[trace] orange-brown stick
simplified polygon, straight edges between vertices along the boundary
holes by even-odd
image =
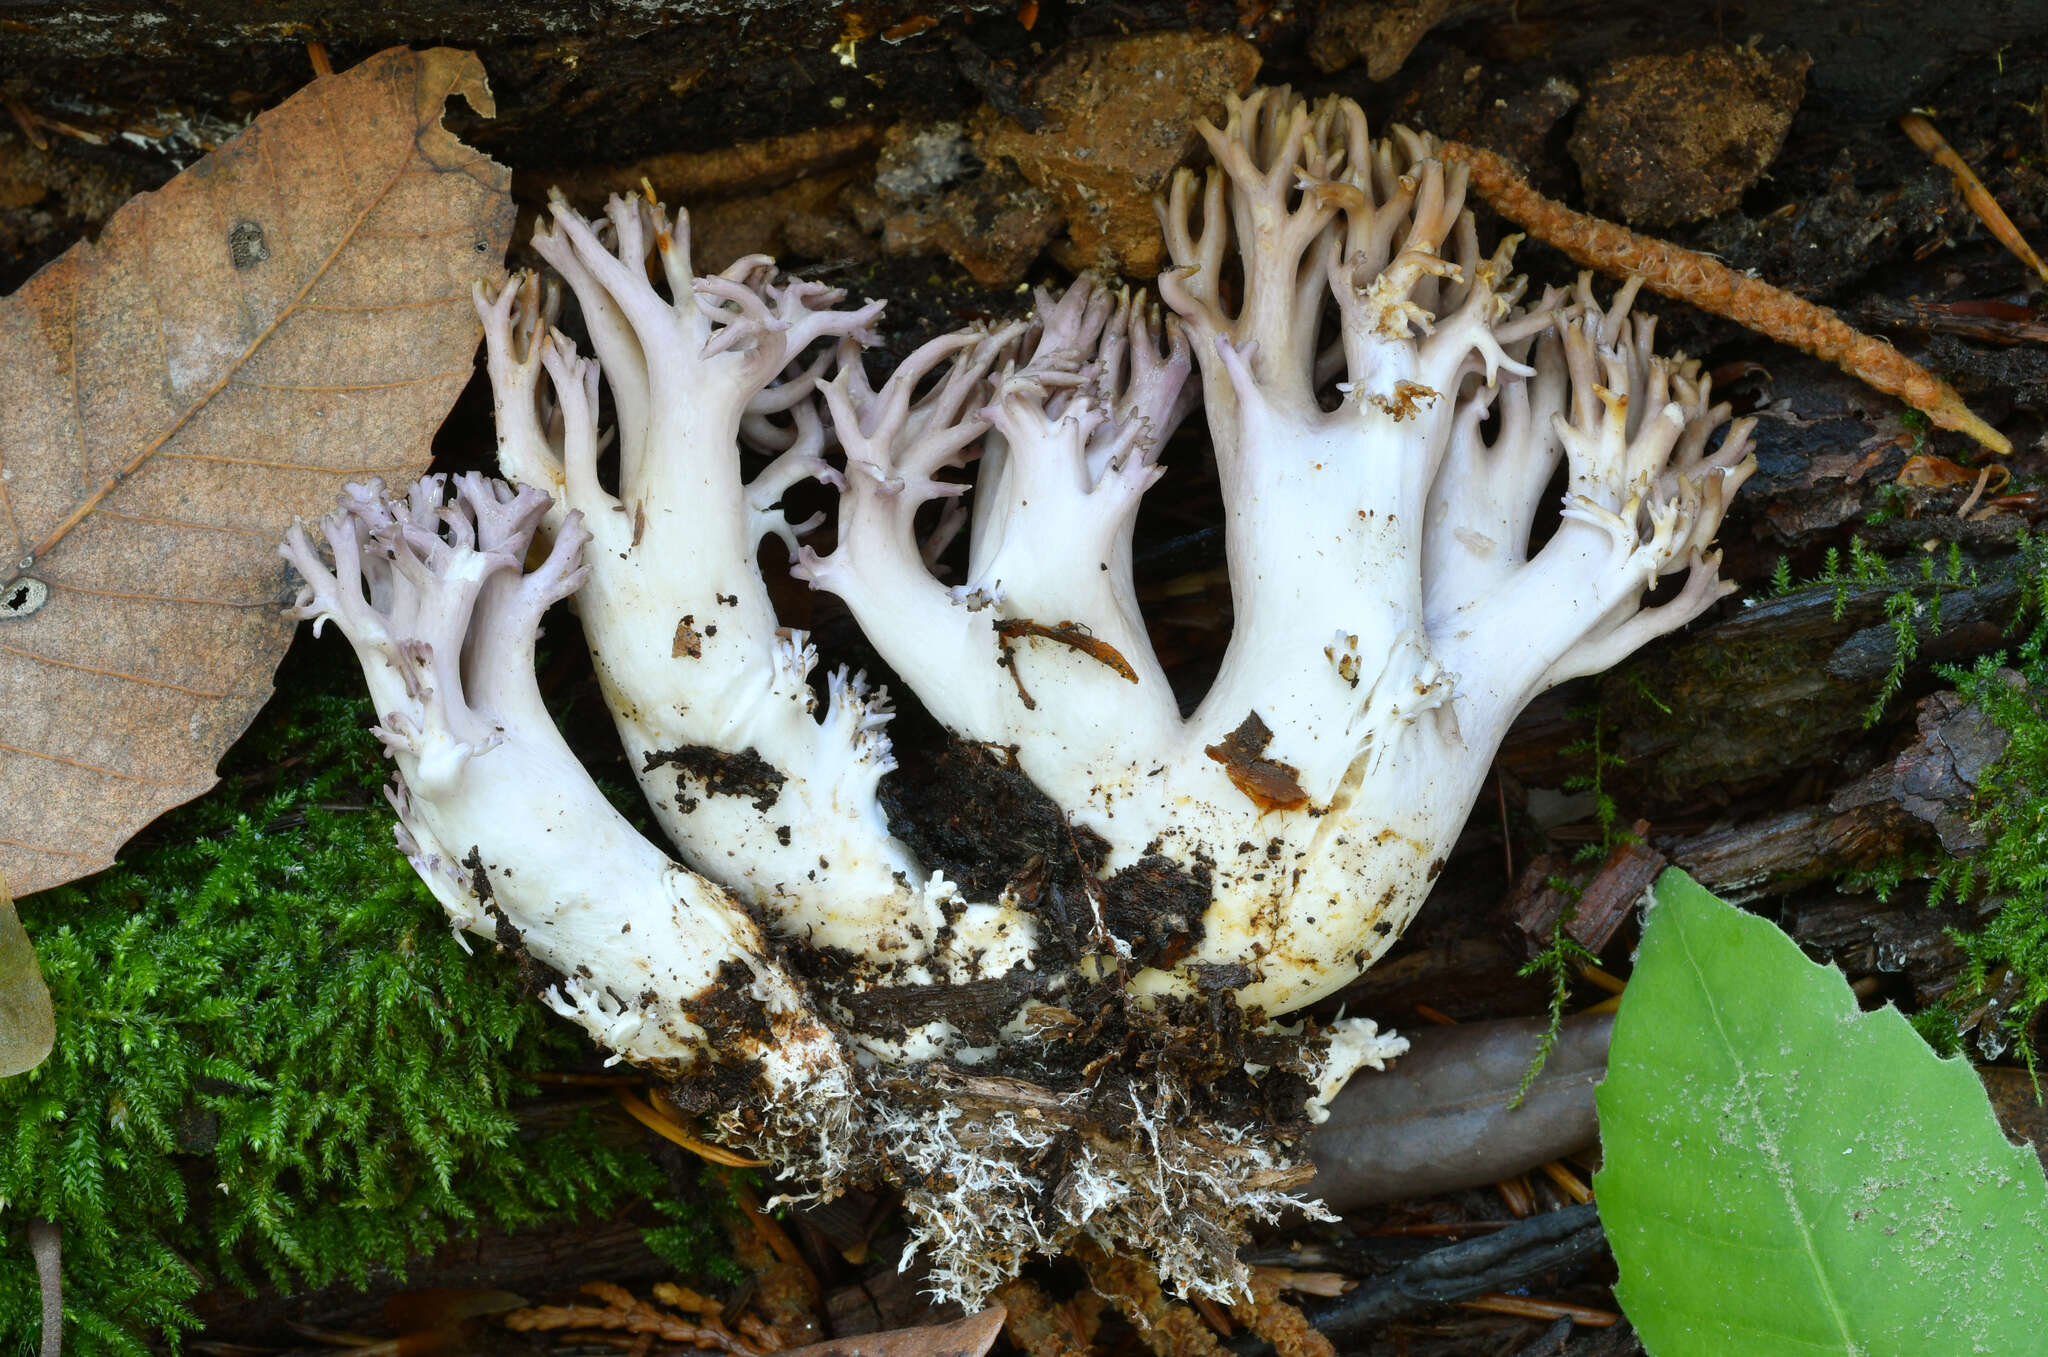
[[[2048,266],[2021,233],[1976,174],[1926,117],[1916,113],[1900,118],[1900,127],[1914,144],[1929,155],[1938,165],[1950,172],[1966,204],[2004,246],[2044,280],[2048,282]]]
[[[1443,157],[1470,165],[1470,184],[1497,211],[1583,266],[1620,276],[1639,275],[1651,290],[1719,315],[1834,364],[1857,379],[1922,411],[1938,426],[1966,434],[1997,454],[2010,453],[2011,442],[1970,410],[1955,389],[1881,340],[1858,332],[1831,311],[1726,266],[1715,259],[1571,209],[1542,195],[1503,157],[1482,148],[1451,141],[1442,147]]]

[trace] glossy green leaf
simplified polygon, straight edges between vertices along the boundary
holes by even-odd
[[[1653,1357],[1998,1354],[2048,1351],[2048,1188],[2033,1152],[2008,1144],[1968,1063],[1936,1057],[1893,1008],[1864,1014],[1838,971],[1812,963],[1775,925],[1725,904],[1675,869],[1664,874],[1614,1033],[1607,1078],[1598,1095],[1605,1166],[1595,1183],[1601,1212],[1622,1276],[1616,1293]]]
[[[0,1078],[23,1073],[38,1066],[51,1052],[55,1033],[51,998],[30,940],[18,918],[4,878],[0,876]]]

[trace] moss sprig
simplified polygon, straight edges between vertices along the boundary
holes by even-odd
[[[584,1055],[582,1039],[522,994],[514,968],[482,944],[469,956],[450,934],[445,917],[392,845],[381,764],[364,703],[302,674],[235,752],[222,790],[159,821],[109,873],[21,902],[55,1001],[58,1046],[44,1066],[0,1085],[0,1353],[35,1352],[41,1331],[38,1292],[25,1234],[31,1216],[63,1225],[68,1353],[136,1354],[177,1347],[180,1333],[197,1325],[189,1302],[208,1285],[312,1287],[389,1268],[485,1223],[511,1229],[665,1190],[665,1177],[646,1156],[607,1144],[590,1122],[524,1135],[511,1101],[527,1089],[515,1071],[561,1067]]]

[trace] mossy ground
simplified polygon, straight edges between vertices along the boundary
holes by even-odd
[[[1930,906],[1951,899],[1990,901],[1998,907],[1983,930],[1951,934],[1967,960],[1960,980],[1942,1001],[1913,1015],[1914,1027],[1942,1054],[1955,1054],[1973,1029],[1980,1056],[1994,1060],[2010,1049],[2038,1076],[2037,1022],[2048,1007],[2048,713],[2041,696],[2048,691],[2048,536],[2022,531],[2007,569],[2017,587],[2017,608],[2005,626],[2008,647],[1963,665],[1935,665],[1932,672],[1993,721],[2006,737],[2006,750],[1980,781],[1972,817],[1990,838],[1985,849],[1961,859],[1928,844],[1843,878],[1845,889],[1871,891],[1883,900],[1908,881],[1924,880]],[[1818,578],[1800,584],[1782,559],[1771,586],[1775,596],[1810,587],[1832,590],[1839,619],[1853,590],[1887,588],[1882,614],[1892,635],[1891,663],[1862,719],[1866,728],[1877,725],[1894,707],[1927,639],[1941,632],[1943,597],[1980,585],[1983,575],[1953,541],[1941,552],[1924,551],[1907,560],[1887,559],[1852,537],[1846,559],[1830,547]]]
[[[510,1104],[524,1089],[519,1073],[584,1062],[589,1044],[521,991],[514,967],[481,941],[466,955],[392,841],[381,760],[353,666],[330,646],[302,644],[279,678],[280,695],[226,760],[223,787],[152,826],[108,873],[20,904],[55,1001],[56,1053],[35,1072],[0,1082],[0,1353],[34,1353],[40,1340],[40,1300],[25,1230],[31,1216],[62,1225],[68,1354],[137,1353],[170,1345],[195,1324],[189,1301],[210,1285],[306,1287],[367,1276],[486,1223],[515,1228],[668,1190],[666,1177],[647,1156],[606,1143],[589,1117],[569,1129],[522,1135]],[[687,1213],[680,1227],[649,1232],[665,1252],[694,1241]]]
[[[1977,1016],[1979,1053],[1994,1059],[2008,1042],[2039,1080],[2036,1022],[2048,1004],[2048,710],[2041,699],[2048,690],[2048,536],[2024,536],[2019,553],[2020,608],[2012,624],[2013,648],[1942,672],[1963,697],[1990,717],[2007,736],[2006,750],[1979,786],[1979,823],[1990,835],[1985,849],[1969,859],[1947,859],[1931,865],[1931,904],[1947,898],[2000,900],[2002,905],[1984,930],[1956,937],[1968,960],[1961,980],[1942,1006],[1917,1016],[1916,1028],[1946,1054],[1960,1046],[1964,1015]]]

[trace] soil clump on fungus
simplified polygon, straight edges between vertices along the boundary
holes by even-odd
[[[1606,996],[1577,966],[1524,973],[1555,937],[1557,875],[1586,899],[1630,871],[1629,840],[1778,922],[1875,1001],[1942,1016],[1987,1069],[2013,1131],[2048,1146],[1999,1023],[2028,978],[2008,957],[1974,972],[1969,939],[1993,924],[1998,902],[1971,897],[1927,909],[1925,877],[1982,849],[1987,769],[2002,750],[1938,668],[2011,647],[2011,616],[2046,577],[2035,536],[2048,509],[2048,303],[1896,120],[1922,106],[2035,246],[2048,245],[2048,19],[2026,4],[1968,0],[1938,17],[1907,3],[1733,18],[1640,3],[1419,5],[1398,63],[1346,45],[1393,6],[1138,1],[1001,6],[718,2],[592,14],[514,0],[491,9],[417,0],[400,6],[187,7],[175,20],[91,19],[55,3],[16,6],[0,67],[0,287],[8,288],[307,78],[309,40],[340,66],[393,42],[473,47],[491,75],[498,118],[449,117],[464,139],[510,165],[525,218],[560,181],[584,209],[641,179],[693,212],[701,272],[766,249],[794,272],[888,302],[878,370],[943,329],[1012,315],[1073,265],[1157,263],[1141,230],[1172,159],[1094,175],[1084,105],[1112,94],[1137,143],[1221,90],[1285,82],[1360,99],[1378,130],[1399,121],[1507,154],[1551,197],[1658,233],[1836,310],[1949,380],[2017,449],[1997,464],[1833,369],[1675,302],[1645,298],[1663,345],[1698,355],[1757,428],[1758,469],[1719,534],[1739,597],[1609,673],[1544,695],[1516,723],[1429,903],[1389,956],[1308,1016],[1367,1015],[1394,1029],[1547,1015],[1556,980],[1572,1012]],[[565,1082],[525,1086],[510,1115],[567,1180],[566,1134],[642,1203],[620,1211],[617,1191],[557,1194],[608,1216],[554,1219],[522,1202],[495,1215],[486,1243],[428,1238],[408,1272],[263,1272],[253,1297],[212,1265],[184,1292],[211,1342],[283,1347],[294,1323],[388,1334],[386,1302],[426,1287],[484,1288],[555,1300],[588,1280],[642,1286],[677,1277],[653,1198],[697,1186],[700,1162],[617,1113],[611,1072],[521,1028],[515,1050]],[[1141,1006],[1116,982],[1057,994],[1029,972],[964,985],[835,991],[848,1028],[889,1033],[941,1018],[984,1045],[1028,995],[1044,1003],[1033,1059],[877,1079],[905,1109],[1000,1096],[1068,1117],[1033,1166],[1050,1181],[1132,1123],[1131,1082],[1169,1070],[1196,1114],[1308,1136],[1306,1079],[1245,1077],[1278,1057],[1219,971],[1192,996]],[[1023,775],[1011,750],[954,741],[905,701],[883,799],[891,831],[978,900],[1011,890],[1066,955],[1086,952],[1098,913],[1146,965],[1169,965],[1200,944],[1207,874],[1150,858],[1103,878],[1104,847]],[[1170,442],[1132,544],[1150,639],[1186,707],[1206,690],[1232,625],[1218,492],[1204,437],[1190,430]],[[808,1272],[803,1304],[846,1334],[940,1316],[893,1272],[905,1238],[888,1194],[757,1217],[718,1187],[756,1274]],[[1271,1232],[1243,1256],[1269,1279],[1330,1272],[1375,1283],[1451,1238],[1569,1205],[1563,1179],[1539,1172]],[[542,684],[572,742],[625,815],[648,825],[574,625],[548,630]],[[1551,1321],[1437,1305],[1347,1335],[1346,1351],[1440,1357],[1528,1349]],[[774,543],[760,558],[779,612],[832,656],[890,678],[839,602],[794,580]],[[1612,1269],[1592,1238],[1489,1287],[1612,1313]],[[701,796],[775,803],[778,771],[695,746],[662,755]],[[1102,1353],[1144,1343],[1127,1318],[1090,1312],[1077,1270],[1033,1270],[1067,1337],[1086,1331]],[[436,441],[436,469],[485,469],[493,447],[490,388],[479,378]],[[217,1197],[213,1137],[184,1124],[172,1136],[195,1203]],[[1580,938],[1607,972],[1626,973],[1639,924],[1621,908]],[[777,954],[810,982],[844,979],[851,957],[791,940]],[[728,1112],[745,1091],[737,1080],[680,1085],[666,1095],[695,1112]],[[481,961],[516,987],[560,980],[515,945]],[[1712,129],[1681,146],[1646,106],[1709,110]],[[694,1274],[734,1322],[766,1285]],[[1625,1324],[1569,1339],[1571,1357],[1635,1353]],[[1537,282],[1569,282],[1572,266],[1532,241],[1515,262]],[[1249,735],[1219,758],[1284,794]],[[344,666],[346,651],[301,639],[292,666]],[[1223,1312],[1182,1310],[1203,1342]],[[830,500],[800,489],[793,519]],[[523,220],[512,262],[534,265]],[[1480,210],[1484,239],[1514,229]]]

